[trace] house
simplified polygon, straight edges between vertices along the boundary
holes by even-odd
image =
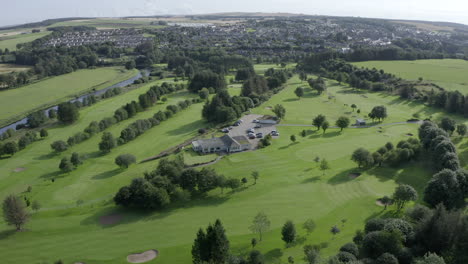
[[[366,121],[363,119],[356,119],[356,121],[355,125],[358,126],[365,126],[366,125]]]
[[[228,135],[225,135],[221,137],[217,137],[209,139],[203,139],[192,142],[192,146],[195,151],[203,153],[228,152],[229,153],[238,152],[251,149],[251,144],[245,136],[236,136],[232,137]]]

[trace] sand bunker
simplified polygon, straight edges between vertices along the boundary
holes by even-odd
[[[26,170],[26,168],[20,167],[19,168],[15,168],[14,171],[15,172],[20,172]]]
[[[360,173],[351,173],[347,175],[352,179],[354,179],[360,176],[362,174]]]
[[[113,225],[119,223],[123,217],[121,214],[110,214],[112,215],[101,216],[99,220],[100,224],[103,225]]]
[[[127,256],[127,261],[131,263],[144,263],[150,261],[154,259],[158,256],[159,252],[156,250],[149,250],[142,253],[140,253],[132,254]]]
[[[265,109],[270,110],[273,108],[271,106],[267,106],[266,108],[265,106]]]

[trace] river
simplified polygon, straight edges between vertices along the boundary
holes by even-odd
[[[94,95],[99,96],[105,93],[107,90],[119,87],[124,87],[128,85],[133,83],[136,80],[140,78],[144,75],[146,76],[150,75],[148,70],[143,70],[139,72],[138,73],[138,74],[132,77],[131,78],[118,83],[99,90],[91,92],[71,100],[69,102],[83,101],[83,99],[91,95]],[[0,128],[0,135],[4,133],[6,131],[11,128],[15,130],[17,125],[26,124],[27,122],[27,117],[26,117],[22,119],[4,127]],[[58,106],[56,105],[43,110],[46,114],[47,115],[49,110],[58,108]],[[16,88],[19,89],[21,88]]]

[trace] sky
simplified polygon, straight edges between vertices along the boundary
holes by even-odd
[[[418,20],[455,22],[468,24],[468,0],[462,0],[334,0],[193,0],[13,0],[0,0],[1,4],[0,26],[21,24],[29,22],[35,22],[51,18],[76,17],[108,17],[160,15],[169,14],[201,14],[223,12],[283,12],[316,15],[345,16]]]

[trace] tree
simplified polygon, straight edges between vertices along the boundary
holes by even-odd
[[[134,69],[136,66],[135,60],[129,60],[131,61],[127,61],[125,64],[125,68],[128,70]]]
[[[121,168],[127,168],[132,164],[136,163],[136,158],[134,155],[130,154],[121,154],[115,158],[115,164],[119,166]]]
[[[3,204],[3,215],[5,222],[9,225],[14,225],[17,231],[21,230],[23,225],[29,220],[29,215],[26,210],[24,201],[16,196],[10,195],[4,199]]]
[[[51,147],[54,151],[59,152],[63,152],[67,150],[68,148],[68,144],[61,140],[57,141],[56,141],[51,144]]]
[[[271,224],[267,217],[263,212],[259,212],[254,218],[252,224],[249,228],[253,233],[258,233],[259,235],[259,241],[262,241],[262,234],[267,231],[270,227],[270,223]]]
[[[71,156],[70,161],[75,167],[77,167],[83,163],[82,159],[80,155],[78,153],[74,152]]]
[[[465,202],[464,200],[465,196],[461,189],[461,185],[465,185],[466,177],[462,172],[455,172],[449,169],[444,169],[434,175],[428,183],[424,191],[424,201],[433,206],[435,206],[441,203],[449,209],[456,208],[460,208],[464,206]],[[461,183],[460,183],[459,179],[463,179]]]
[[[209,253],[206,244],[206,235],[203,229],[201,227],[197,233],[197,234],[192,247],[192,259],[194,264],[203,264],[208,258]]]
[[[251,175],[254,180],[254,185],[255,185],[259,177],[259,172],[257,171],[253,171]]]
[[[320,170],[324,171],[323,172],[323,176],[325,173],[325,171],[330,169],[330,167],[328,161],[326,159],[322,159],[320,163]]]
[[[392,203],[392,199],[389,197],[387,196],[385,196],[381,198],[380,201],[383,206],[384,204],[384,210],[386,210],[388,205],[390,205]]]
[[[249,254],[247,263],[250,264],[264,264],[265,262],[264,256],[263,255],[260,251],[256,250],[252,250]]]
[[[242,185],[245,185],[248,181],[246,177],[244,177],[241,179]]]
[[[272,110],[273,112],[277,117],[277,118],[282,119],[284,118],[286,113],[286,110],[282,105],[278,104],[274,106]]]
[[[376,106],[375,105],[369,114],[369,117],[374,120],[374,119],[378,119],[380,121],[384,120],[387,116],[387,110],[385,106]]]
[[[291,135],[290,138],[290,139],[294,144],[296,141],[296,136],[295,135]]]
[[[441,120],[440,127],[451,135],[454,132],[456,128],[456,124],[455,120],[452,119],[448,117],[443,117]]]
[[[39,202],[36,200],[35,199],[32,203],[32,208],[35,212],[36,211],[40,210],[41,206]]]
[[[251,241],[252,248],[254,248],[257,244],[258,242],[256,238],[252,238]]]
[[[31,128],[36,128],[40,126],[46,122],[47,121],[47,117],[44,111],[42,110],[30,114],[27,118],[27,125]]]
[[[329,122],[325,120],[322,124],[321,126],[323,131],[323,133],[324,135],[329,126]]]
[[[58,108],[57,115],[58,120],[64,123],[72,123],[78,120],[79,116],[79,112],[77,106],[72,103],[69,102],[65,103],[59,104]]]
[[[300,87],[297,87],[294,92],[295,94],[299,99],[304,96],[304,88]]]
[[[358,257],[359,255],[359,249],[357,245],[355,243],[351,242],[342,246],[340,249],[341,252],[347,252],[354,255],[354,256]]]
[[[357,105],[356,104],[352,104],[351,107],[353,109],[353,113],[357,107]]]
[[[377,258],[375,263],[378,264],[399,264],[398,259],[393,255],[389,253],[383,253],[382,255]]]
[[[209,250],[209,258],[207,262],[215,264],[225,264],[229,256],[229,241],[226,236],[224,227],[218,218],[213,226],[208,226],[206,233],[206,246]]]
[[[341,231],[336,225],[334,226],[330,229],[330,231],[333,235],[335,238],[335,235],[341,232]]]
[[[320,77],[316,79],[318,80],[309,79],[308,81],[309,85],[312,89],[316,90],[319,95],[323,93],[327,88],[325,83],[321,77]]]
[[[48,115],[49,119],[53,119],[57,118],[57,110],[55,109],[51,109],[48,111]]]
[[[306,260],[308,264],[315,264],[319,263],[320,259],[319,253],[317,249],[310,245],[305,245],[304,248],[305,260]]]
[[[348,117],[342,116],[338,118],[336,122],[336,126],[340,128],[341,130],[339,131],[343,131],[343,129],[349,127],[350,123],[350,119]]]
[[[99,144],[99,148],[102,152],[107,153],[109,153],[111,150],[112,149],[116,147],[116,141],[113,136],[110,132],[104,132],[104,133]]]
[[[59,163],[59,168],[62,172],[67,173],[71,172],[74,168],[73,164],[70,161],[67,157],[63,157],[65,158],[62,158],[60,164]]]
[[[283,241],[288,244],[294,242],[296,238],[296,231],[295,226],[293,222],[288,220],[283,226],[281,232]]]
[[[48,131],[47,130],[43,128],[43,129],[40,130],[40,137],[43,138],[47,137],[48,135]]]
[[[359,168],[363,167],[361,166],[367,167],[365,166],[369,166],[373,163],[373,159],[372,156],[370,152],[363,148],[359,148],[355,150],[352,155],[351,160],[357,163]]]
[[[393,199],[397,207],[398,211],[400,211],[404,207],[407,202],[417,200],[418,196],[416,191],[412,186],[404,184],[397,186],[393,195]]]
[[[422,259],[418,260],[415,261],[415,264],[444,264],[446,263],[443,258],[434,253],[426,253],[426,254]]]
[[[317,127],[317,130],[321,130],[320,129],[322,125],[326,120],[326,117],[324,115],[320,114],[314,118],[312,124]]]
[[[13,156],[19,150],[18,148],[18,144],[14,141],[9,141],[3,145],[2,151],[4,155],[5,154]]]
[[[206,88],[202,88],[198,93],[199,97],[204,100],[208,98],[209,96],[209,90],[205,87]]]
[[[312,220],[314,219],[309,219],[304,222],[303,227],[306,231],[308,235],[314,231],[316,227],[316,225],[314,221]]]
[[[456,130],[459,136],[463,136],[462,137],[466,135],[467,131],[467,126],[464,124],[458,124]]]
[[[307,81],[307,79],[308,77],[306,72],[302,71],[299,73],[299,77],[301,81]]]

